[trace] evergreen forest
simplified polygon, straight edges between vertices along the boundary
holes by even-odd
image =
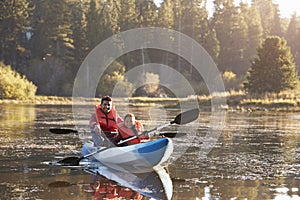
[[[233,0],[213,0],[214,10],[211,14],[207,9],[207,0],[163,0],[161,4],[157,5],[151,0],[1,0],[0,5],[0,61],[32,82],[37,88],[37,95],[71,96],[75,77],[78,70],[83,60],[94,47],[111,36],[118,33],[135,28],[150,27],[160,27],[176,30],[192,38],[202,45],[212,58],[223,76],[226,90],[245,90],[251,93],[262,92],[279,92],[285,89],[295,89],[297,85],[300,62],[300,19],[296,13],[290,18],[281,18],[278,5],[271,0],[252,0],[251,4],[243,3],[236,5]],[[113,63],[111,69],[105,77],[100,78],[112,87],[119,80],[124,80],[125,88],[133,89],[123,76],[128,70],[144,63],[164,63],[185,75],[194,85],[198,94],[205,94],[205,84],[199,84],[202,80],[189,63],[175,55],[153,49],[144,48],[130,53],[121,57]],[[99,85],[99,94],[110,94],[111,90],[108,86]],[[264,84],[269,74],[263,74],[267,72],[272,73],[265,88],[257,87]],[[159,77],[148,73],[148,77],[159,81]],[[136,91],[136,95],[147,95],[147,91]],[[274,62],[277,57],[282,60]],[[161,90],[157,88],[153,93]]]

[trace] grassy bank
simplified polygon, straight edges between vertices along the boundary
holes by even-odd
[[[249,96],[242,92],[229,92],[225,94],[218,94],[211,96],[207,96],[203,95],[199,96],[195,96],[184,98],[159,98],[141,97],[119,98],[113,99],[119,104],[124,103],[128,103],[132,106],[148,106],[152,104],[159,104],[169,108],[173,108],[180,107],[180,103],[188,104],[190,103],[194,105],[197,101],[199,106],[201,110],[210,110],[211,108],[212,101],[219,105],[218,109],[224,109],[230,111],[265,111],[269,110],[282,111],[300,111],[300,96],[296,93],[269,94],[259,97]],[[35,98],[27,100],[0,100],[0,104],[23,104],[46,105],[71,105],[73,104],[92,105],[100,102],[100,98],[78,98],[73,102],[72,97],[43,96],[36,96]],[[225,103],[221,105],[217,102]]]
[[[7,99],[1,100],[0,98],[0,104],[25,104],[44,105],[71,105],[73,104],[72,97],[67,97],[49,96],[34,96],[36,97],[26,100],[13,100]],[[80,98],[80,102],[83,104],[90,104],[98,100],[96,98],[94,99]]]
[[[156,98],[140,97],[130,98],[131,105],[145,105],[151,103],[159,103],[168,107],[179,107],[181,102],[188,103],[197,100],[199,106],[201,110],[211,110],[212,99],[219,107],[216,109],[221,109],[231,111],[243,111],[247,112],[260,111],[266,111],[270,110],[274,111],[295,112],[300,112],[300,95],[296,93],[291,92],[287,92],[278,94],[268,94],[261,96],[251,96],[247,95],[243,92],[228,92],[224,94],[216,94],[212,96],[206,96],[204,95],[193,97],[177,99],[179,98]]]
[[[278,94],[270,93],[264,95],[258,96],[249,96],[242,92],[236,93],[234,93],[227,95],[227,103],[230,108],[234,110],[249,111],[254,111],[259,110],[266,111],[270,110],[277,111],[282,111],[299,112],[300,110],[300,95],[296,92],[292,92],[286,91],[288,92],[283,92]]]

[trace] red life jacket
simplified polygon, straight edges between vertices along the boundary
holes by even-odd
[[[94,200],[111,199],[118,199],[120,198],[125,199],[140,200],[144,197],[142,195],[128,188],[126,188],[119,186],[106,183],[107,184],[102,184],[98,185],[94,193]]]
[[[118,192],[118,197],[121,197],[127,199],[137,200],[141,200],[143,197],[142,195],[128,188],[124,188],[122,186]]]
[[[141,134],[143,130],[143,126],[142,125],[139,121],[135,121],[135,127],[132,128],[135,128],[135,131],[131,128],[126,127],[124,123],[124,122],[119,123],[117,124],[119,132],[119,135],[123,140],[133,136]],[[137,144],[149,139],[147,136],[142,135],[137,138],[134,139],[127,142],[128,145],[133,144]]]
[[[99,185],[96,189],[95,193],[94,194],[94,199],[97,200],[101,200],[105,198],[106,199],[114,199],[118,197],[117,189],[116,186],[110,185]]]
[[[96,118],[98,122],[99,123],[102,130],[105,131],[112,132],[116,132],[117,130],[117,124],[119,121],[117,120],[119,120],[117,116],[116,110],[112,108],[110,112],[106,114],[106,113],[103,112],[100,105],[96,105],[95,108],[96,114]],[[116,135],[112,134],[106,134],[107,137],[113,137]]]

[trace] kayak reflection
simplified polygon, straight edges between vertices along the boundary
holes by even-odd
[[[83,170],[93,175],[92,182],[90,188],[88,188],[94,195],[94,199],[101,199],[105,198],[110,199],[134,199],[138,200],[143,198],[143,196],[151,198],[156,199],[168,200],[172,198],[173,188],[172,182],[170,176],[162,166],[157,166],[153,171],[142,173],[126,173],[110,168],[99,164],[93,168],[85,169]]]
[[[102,176],[93,176],[93,179],[95,179],[87,190],[84,191],[88,192],[92,192],[93,194],[94,200],[111,199],[125,199],[123,198],[128,199],[141,200],[144,196],[126,187],[121,186],[116,182],[109,180]]]

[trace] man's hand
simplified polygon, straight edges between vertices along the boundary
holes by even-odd
[[[94,128],[94,132],[99,135],[102,133],[102,130],[99,124],[96,124]]]

